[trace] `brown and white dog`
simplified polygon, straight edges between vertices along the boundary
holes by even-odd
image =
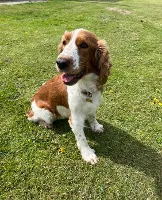
[[[84,123],[87,118],[93,131],[98,132],[103,132],[103,126],[96,121],[96,113],[101,101],[101,95],[103,90],[103,86],[106,82],[108,77],[111,65],[109,61],[109,53],[106,46],[106,42],[98,39],[96,35],[84,29],[77,29],[71,32],[65,32],[59,45],[59,54],[56,61],[58,70],[61,74],[52,78],[41,87],[32,98],[31,110],[27,115],[29,120],[36,122],[38,122],[48,128],[52,127],[54,120],[62,118],[69,118],[69,123],[75,136],[79,150],[80,150],[82,157],[86,162],[93,164],[97,163],[97,157],[94,150],[89,147],[84,132]]]

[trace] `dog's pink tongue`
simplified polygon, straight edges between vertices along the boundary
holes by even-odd
[[[64,74],[66,73],[62,74],[62,78],[63,82],[67,83],[72,81],[74,77],[74,75]]]

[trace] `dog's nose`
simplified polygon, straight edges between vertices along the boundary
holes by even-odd
[[[68,67],[70,63],[70,61],[68,59],[64,58],[58,58],[56,61],[58,68],[62,70]]]

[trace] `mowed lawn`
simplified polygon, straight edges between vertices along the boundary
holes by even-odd
[[[141,200],[162,200],[162,77],[162,0],[121,0],[83,1],[71,1],[55,0],[44,3],[33,3],[11,6],[0,6],[0,34],[1,38],[0,55],[1,108],[0,117],[1,128],[0,135],[0,171],[1,175],[0,184],[0,200],[25,200],[29,199],[42,200]],[[67,120],[57,121],[53,130],[47,130],[27,120],[25,114],[29,110],[31,97],[42,84],[56,74],[55,63],[57,56],[57,46],[65,30],[72,30],[78,28],[85,28],[95,33],[102,39],[106,39],[110,52],[111,61],[113,65],[110,77],[105,87],[102,104],[97,113],[97,118],[104,126],[105,130],[103,134],[92,133],[87,123],[85,131],[90,146],[95,149],[100,161],[95,165],[86,164],[82,159],[76,145],[75,138],[68,124]]]

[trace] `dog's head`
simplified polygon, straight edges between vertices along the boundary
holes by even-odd
[[[60,43],[58,48],[59,54],[57,60],[56,59],[57,67],[58,71],[63,73],[62,75],[62,79],[64,83],[68,85],[72,85],[74,84],[85,75],[89,73],[96,73],[99,77],[99,84],[102,85],[106,83],[111,65],[109,61],[109,53],[106,46],[106,42],[98,39],[97,36],[90,32],[84,29],[77,29],[71,32],[65,32]]]

